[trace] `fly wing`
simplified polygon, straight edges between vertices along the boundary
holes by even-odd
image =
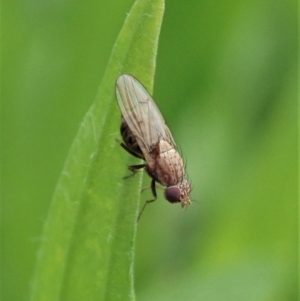
[[[122,113],[122,115],[128,126],[135,137],[146,159],[149,155],[149,152],[153,146],[157,144],[161,140],[165,140],[176,149],[175,142],[169,129],[165,123],[164,119],[153,99],[142,84],[136,79],[130,75],[123,74],[117,79],[116,90],[117,100]]]

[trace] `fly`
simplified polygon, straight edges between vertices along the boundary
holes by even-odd
[[[136,157],[143,159],[146,163],[142,164],[129,166],[129,170],[134,173],[140,169],[144,168],[147,173],[152,179],[151,184],[151,188],[154,199],[146,201],[139,215],[138,220],[147,204],[151,203],[157,199],[156,186],[156,182],[166,187],[164,193],[165,199],[172,203],[181,203],[182,208],[191,204],[189,197],[191,190],[191,185],[185,178],[185,165],[176,147],[176,144],[169,129],[166,124],[162,115],[151,96],[146,89],[137,79],[130,75],[124,74],[117,79],[116,86],[116,91],[117,99],[122,115],[122,120],[120,129],[123,140],[122,147],[131,154]]]

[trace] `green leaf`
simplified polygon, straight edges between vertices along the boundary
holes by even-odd
[[[141,183],[141,174],[124,181],[123,176],[128,174],[127,165],[136,161],[124,152],[115,140],[118,136],[120,121],[120,113],[115,100],[115,80],[121,73],[129,73],[138,78],[152,92],[158,40],[164,7],[164,0],[137,0],[127,17],[123,27],[115,44],[97,95],[96,100],[84,118],[72,146],[56,188],[42,237],[43,242],[39,251],[37,266],[31,289],[31,300],[134,300],[133,279],[133,269],[134,247]]]

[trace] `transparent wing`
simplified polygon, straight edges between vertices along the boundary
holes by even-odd
[[[116,86],[116,90],[117,100],[123,117],[136,139],[145,157],[147,157],[152,146],[157,144],[161,140],[165,140],[176,149],[175,142],[169,129],[165,123],[164,119],[154,101],[143,85],[136,79],[133,76],[124,74],[117,79]]]

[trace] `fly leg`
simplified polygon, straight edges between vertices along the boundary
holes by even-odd
[[[130,175],[122,177],[125,179],[130,178],[130,177],[135,175],[138,171],[146,166],[146,164],[140,164],[138,165],[134,165],[128,166],[128,168],[132,173]]]
[[[141,217],[141,216],[147,205],[155,201],[157,198],[156,188],[155,181],[156,180],[152,179],[151,184],[151,189],[154,199],[150,200],[147,200],[143,206],[139,214],[137,219],[137,223],[138,223]]]
[[[145,159],[139,154],[138,154],[131,148],[122,142],[120,142],[117,138],[116,140],[120,145],[123,149],[124,149],[129,153],[134,156],[140,159]],[[130,175],[122,177],[125,179],[129,178],[134,175],[135,175],[136,172],[138,172],[138,170],[143,168],[147,165],[145,164],[138,164],[140,165],[136,165],[128,166],[128,168],[132,173]]]
[[[129,153],[134,156],[138,158],[145,159],[139,154],[138,154],[132,149],[122,142],[121,141],[120,146],[124,149]]]
[[[151,186],[147,186],[147,187],[142,188],[141,193],[142,193],[146,190],[151,188],[152,190]],[[157,185],[154,187],[157,189],[164,190],[166,189],[161,186]]]

